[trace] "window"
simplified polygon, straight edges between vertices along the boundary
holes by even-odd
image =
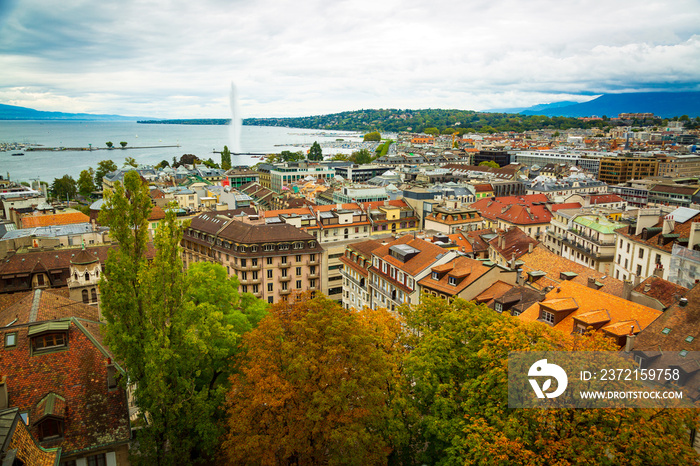
[[[387,264],[386,262],[382,262],[382,271],[383,273],[387,273]]]
[[[84,289],[82,291],[82,302],[86,304],[90,303],[89,302],[89,295],[88,290]]]
[[[542,311],[542,320],[551,324],[554,324],[554,314],[550,312],[544,311]]]
[[[456,279],[457,278],[449,276],[451,277],[448,277],[448,281],[449,285],[456,286]]]
[[[311,254],[310,257],[310,259],[309,260],[313,262],[314,261],[316,260],[315,254]]]
[[[267,270],[267,277],[268,279],[272,279],[273,277],[273,271],[271,270]]]
[[[63,421],[56,419],[46,419],[39,424],[39,440],[42,441],[62,437],[63,433]]]
[[[66,333],[60,332],[58,333],[50,333],[38,336],[32,339],[32,347],[34,351],[43,351],[66,346]]]
[[[656,254],[656,256],[655,263],[657,264],[661,263],[661,256],[660,254]]]
[[[628,243],[626,248],[626,252],[629,253],[630,251],[630,243]]]
[[[87,457],[87,466],[106,466],[106,454],[104,453],[100,453],[102,454],[92,455]]]
[[[434,280],[439,280],[439,276],[438,272],[432,272],[431,277]]]
[[[296,283],[296,287],[297,289],[301,289],[302,287],[302,282],[301,280],[297,280]]]
[[[287,284],[287,282],[282,282],[281,287],[282,291],[286,291],[288,289]]]
[[[309,286],[312,288],[315,288],[316,284],[315,286],[315,279],[311,279],[309,282]]]
[[[257,280],[258,278],[258,273],[257,271],[253,271],[252,274],[252,278],[253,280]]]
[[[281,269],[281,276],[283,277],[287,277],[287,269]]]
[[[107,368],[107,383],[108,389],[116,389],[117,387],[117,371],[114,365],[108,365]]]
[[[259,285],[255,284],[253,286],[253,293],[257,294],[259,291]]]
[[[296,255],[295,259],[297,263],[303,262],[302,261],[302,256],[300,255]]]
[[[273,304],[274,300],[273,297],[268,297],[268,302],[269,304]]]
[[[296,275],[298,276],[302,275],[302,267],[296,267]]]
[[[496,302],[494,306],[495,311],[499,312],[500,314],[503,310],[503,306],[502,303],[500,303]]]
[[[640,259],[643,258],[644,254],[644,250],[640,248],[639,250],[639,254],[638,256]]]
[[[16,346],[17,342],[17,336],[18,332],[13,332],[5,334],[5,342],[4,344],[5,348],[11,348]]]
[[[266,264],[268,265],[272,265],[273,260],[271,259],[273,258],[270,257],[266,258]]]
[[[272,283],[268,283],[267,286],[267,291],[269,292],[273,292],[273,285]]]
[[[252,266],[257,266],[258,264],[258,259],[256,258],[254,258],[251,260]]]
[[[642,267],[641,265],[637,265],[636,275],[639,277],[642,275]]]
[[[287,258],[288,257],[285,256],[281,257],[281,262],[282,264],[286,264],[287,262]]]
[[[97,298],[97,292],[95,288],[94,287],[91,291],[91,298],[93,303],[97,303],[98,299]]]

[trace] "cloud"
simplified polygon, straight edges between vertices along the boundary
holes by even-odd
[[[118,3],[65,0],[49,8],[39,0],[0,3],[0,69],[0,101],[39,109],[169,117],[228,116],[228,93],[231,81],[236,82],[243,116],[296,116],[365,108],[405,108],[436,107],[473,109],[527,105],[556,100],[580,100],[591,94],[640,90],[697,90],[700,74],[700,36],[696,35],[700,9],[696,1],[680,0],[671,8],[659,1],[635,2],[627,0],[562,2],[547,0],[518,1],[514,0],[457,2],[420,0],[373,2],[364,0],[338,1],[303,0],[296,2],[203,0],[199,2],[141,2],[126,0]]]

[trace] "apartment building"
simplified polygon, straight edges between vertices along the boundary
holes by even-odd
[[[411,235],[405,235],[372,251],[372,265],[369,270],[369,289],[371,308],[383,307],[393,311],[403,303],[416,304],[420,303],[420,288],[417,282],[430,273],[431,267],[449,262],[459,254],[455,251],[445,250],[439,246],[421,239],[415,238]]]
[[[552,214],[547,206],[548,198],[543,194],[506,197],[498,197],[494,199],[480,199],[470,206],[478,211],[484,220],[484,228],[496,228],[505,230],[514,227],[518,227],[529,236],[536,239],[545,232],[550,223]]]
[[[658,176],[659,164],[659,160],[651,157],[642,157],[621,156],[617,157],[606,157],[601,160],[600,165],[600,170],[598,176],[599,180],[608,184],[618,184],[626,182],[630,180]]]
[[[655,185],[649,189],[648,204],[655,205],[662,205],[684,207],[689,207],[693,204],[693,200],[700,190],[700,185],[691,185],[669,184],[664,183]]]
[[[496,235],[490,236],[488,254],[489,262],[513,269],[516,269],[518,265],[518,259],[523,255],[529,252],[540,243],[538,241],[530,237],[517,227],[510,227],[508,230],[500,232]]]
[[[370,179],[380,175],[389,170],[386,166],[383,166],[371,164],[360,165],[354,164],[349,166],[339,166],[335,167],[335,174],[348,181],[355,183],[369,181]]]
[[[694,177],[700,176],[700,156],[696,155],[690,154],[688,155],[680,155],[661,157],[659,159],[659,168],[658,172],[659,176],[670,177],[675,178]]]
[[[622,280],[630,280],[637,284],[653,274],[667,280],[671,280],[671,265],[675,246],[678,252],[697,248],[700,241],[700,211],[680,207],[664,217],[661,209],[646,209],[638,211],[636,224],[617,230],[617,245],[614,269],[615,278]]]
[[[463,204],[457,200],[451,199],[447,199],[433,204],[431,210],[425,217],[424,221],[426,230],[434,230],[446,234],[455,234],[458,230],[469,231],[479,230],[483,228],[483,221],[478,211],[470,206]]]
[[[372,252],[382,246],[382,243],[376,240],[372,239],[347,245],[344,253],[340,260],[342,263],[341,274],[343,278],[342,289],[342,303],[344,308],[349,309],[360,309],[371,306],[370,292],[369,287],[369,270],[372,264]]]
[[[224,266],[230,276],[236,275],[239,280],[239,291],[252,293],[257,297],[272,303],[284,300],[293,292],[314,291],[327,291],[322,289],[322,281],[325,273],[322,266],[324,251],[315,237],[288,223],[282,222],[267,223],[262,219],[255,217],[230,217],[214,213],[206,213],[193,218],[190,226],[185,230],[182,242],[184,266],[201,261],[217,262]]]
[[[457,298],[468,300],[474,300],[485,290],[497,283],[501,283],[512,286],[516,284],[518,272],[492,263],[461,256],[455,258],[449,262],[431,267],[430,273],[418,282],[421,292],[449,300]]]
[[[330,167],[314,164],[308,164],[303,162],[294,163],[276,164],[269,170],[270,182],[270,189],[278,193],[282,193],[283,189],[288,189],[289,185],[307,178],[329,180],[334,178],[335,174],[335,169]],[[261,185],[263,183],[263,174],[261,171],[260,176]]]

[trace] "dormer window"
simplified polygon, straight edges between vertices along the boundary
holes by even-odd
[[[450,276],[449,278],[448,276],[448,284],[454,286],[456,286],[457,282],[457,279],[454,277]]]
[[[68,335],[68,330],[71,322],[67,320],[61,321],[52,321],[30,327],[28,332],[28,336],[31,340],[31,349],[33,354],[36,354],[58,350],[67,347]]]
[[[34,424],[38,427],[40,441],[45,441],[63,438],[66,407],[66,403],[64,398],[54,393],[48,393],[36,406],[36,413],[37,419]]]
[[[431,277],[434,280],[439,280],[440,276],[439,278],[439,273],[437,272],[432,272]]]

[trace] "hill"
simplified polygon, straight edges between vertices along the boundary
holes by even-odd
[[[651,113],[662,118],[669,118],[677,116],[687,115],[692,118],[700,116],[700,92],[647,92],[643,93],[609,94],[602,95],[595,99],[586,102],[562,106],[560,102],[551,104],[532,107],[519,112],[524,115],[542,115],[551,117],[558,116],[571,117],[600,116],[616,117],[619,113]]]
[[[102,121],[135,121],[139,119],[138,117],[132,117],[116,115],[77,113],[50,112],[35,110],[30,108],[8,105],[0,104],[0,120],[79,120]]]

